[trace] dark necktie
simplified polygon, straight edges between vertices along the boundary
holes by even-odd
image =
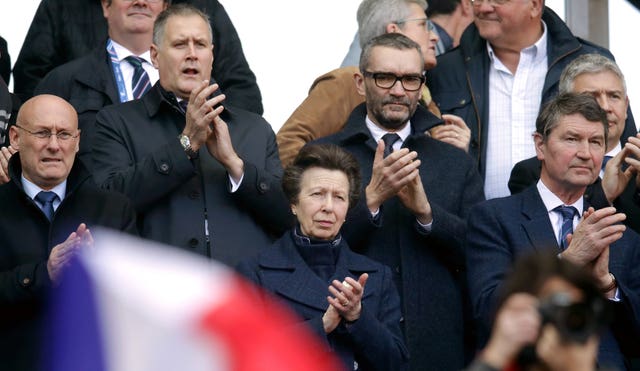
[[[388,133],[382,136],[382,138],[385,144],[384,155],[384,157],[386,157],[393,152],[393,144],[400,139],[399,135],[395,133]]]
[[[188,100],[182,100],[178,102],[178,104],[184,113],[186,114],[188,104]]]
[[[48,191],[41,191],[36,195],[35,200],[39,202],[42,206],[41,208],[47,218],[51,221],[54,213],[53,204],[54,200],[58,197],[54,192]]]
[[[603,158],[602,164],[601,168],[603,172],[604,171],[607,163],[608,163],[609,160],[611,160],[612,156],[606,156],[606,154]]]
[[[563,252],[568,246],[567,237],[568,233],[573,233],[573,218],[577,213],[577,209],[572,206],[563,206],[565,205],[554,208],[553,210],[558,213],[562,216],[562,225],[560,231],[560,247]]]
[[[134,99],[138,99],[144,95],[144,94],[151,86],[148,74],[146,72],[142,66],[143,59],[133,56],[129,56],[124,59],[134,67],[134,73],[132,81],[132,91]]]

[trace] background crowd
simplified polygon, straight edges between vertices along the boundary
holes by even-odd
[[[4,144],[0,150],[0,229],[0,276],[1,352],[10,370],[37,368],[46,293],[57,286],[76,253],[95,248],[91,228],[104,226],[180,248],[230,266],[267,291],[255,290],[258,297],[275,297],[290,306],[347,369],[505,369],[514,365],[527,369],[633,369],[640,352],[640,237],[637,233],[640,198],[640,137],[629,105],[628,82],[607,49],[576,37],[557,14],[540,0],[363,0],[357,11],[358,32],[342,66],[315,79],[307,96],[276,134],[262,115],[264,109],[257,81],[243,53],[239,37],[224,7],[216,0],[42,0],[12,71],[14,92],[0,83],[0,114]]]

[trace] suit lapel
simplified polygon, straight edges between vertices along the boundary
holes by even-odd
[[[559,249],[557,241],[552,228],[548,213],[535,185],[530,187],[522,193],[522,212],[525,219],[522,224],[524,230],[534,250]]]

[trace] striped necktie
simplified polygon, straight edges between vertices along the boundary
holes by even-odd
[[[151,86],[148,74],[146,72],[142,66],[144,60],[141,58],[133,56],[129,56],[124,59],[134,67],[134,73],[132,81],[132,91],[134,99],[138,99],[142,97]]]
[[[558,213],[562,216],[562,225],[560,231],[559,237],[560,247],[563,252],[568,246],[567,236],[569,233],[573,233],[573,221],[574,217],[577,213],[577,209],[572,206],[566,206],[562,205],[555,208],[553,210]]]

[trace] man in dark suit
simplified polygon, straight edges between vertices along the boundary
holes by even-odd
[[[143,93],[158,80],[158,73],[151,63],[149,50],[152,42],[153,24],[158,14],[165,9],[170,1],[164,0],[158,2],[115,0],[102,0],[103,13],[108,25],[108,38],[106,43],[102,43],[89,54],[58,67],[49,72],[35,89],[35,94],[52,94],[62,97],[73,105],[79,115],[79,127],[83,133],[83,139],[79,154],[80,159],[91,169],[90,145],[95,131],[95,117],[98,111],[106,106],[139,98],[135,93]],[[147,87],[136,88],[135,83],[143,84],[143,79]],[[137,59],[140,67],[133,65]],[[135,73],[141,68],[140,73]]]
[[[93,240],[89,229],[99,225],[119,230],[135,233],[135,218],[132,206],[122,195],[103,191],[96,186],[91,176],[79,161],[75,161],[80,135],[77,125],[77,116],[72,106],[60,98],[52,95],[42,95],[25,102],[18,114],[18,124],[10,128],[11,146],[20,151],[11,158],[9,166],[10,182],[0,186],[0,293],[0,356],[3,370],[26,370],[37,369],[41,338],[42,302],[48,289],[59,280],[62,271],[76,251],[92,247]]]
[[[476,159],[485,183],[485,195],[488,199],[510,195],[507,185],[511,169],[518,162],[536,154],[528,138],[535,129],[535,120],[542,104],[557,94],[559,76],[566,65],[581,54],[597,53],[613,59],[611,51],[574,36],[563,20],[544,4],[544,0],[523,0],[519,1],[473,1],[474,22],[463,33],[458,47],[438,57],[438,65],[427,73],[427,83],[442,113],[454,114],[461,117],[471,129],[471,139],[469,153]],[[626,135],[634,135],[637,131],[630,110],[625,129]]]
[[[360,162],[365,195],[348,216],[344,235],[355,250],[392,267],[396,284],[401,295],[404,319],[403,328],[409,349],[411,369],[458,370],[464,366],[464,293],[463,289],[465,262],[463,244],[466,228],[464,220],[471,206],[483,200],[481,180],[476,168],[464,151],[424,135],[426,130],[443,122],[418,104],[423,83],[424,62],[417,44],[401,34],[391,33],[374,38],[364,46],[356,86],[367,101],[353,111],[345,127],[338,133],[317,141],[336,144],[351,152]],[[356,241],[352,232],[368,239]],[[367,229],[373,223],[375,227]]]
[[[103,15],[103,11],[98,0],[41,0],[14,67],[15,91],[23,100],[28,99],[41,79],[55,67],[86,55],[107,39],[107,24]],[[263,111],[261,95],[255,77],[245,58],[239,37],[225,9],[218,0],[173,0],[168,2],[175,4],[184,3],[193,5],[207,14],[210,18],[214,34],[214,42],[216,46],[216,55],[213,78],[218,82],[228,98],[228,103],[261,114]],[[143,3],[139,0],[130,0],[128,2]]]
[[[97,114],[95,142],[92,150],[96,177],[103,187],[124,193],[131,199],[140,215],[139,224],[142,236],[186,249],[234,265],[271,243],[270,235],[278,236],[290,226],[291,215],[280,185],[281,169],[274,134],[269,124],[258,115],[235,107],[222,106],[226,95],[218,93],[218,84],[209,85],[213,55],[212,35],[206,15],[192,6],[181,4],[170,7],[158,16],[154,29],[154,42],[151,48],[151,59],[159,71],[159,82],[141,99],[107,107]]]
[[[606,111],[609,124],[607,150],[600,175],[594,184],[588,187],[584,195],[595,209],[608,206],[612,204],[627,216],[624,223],[631,228],[640,233],[640,208],[636,202],[637,186],[640,181],[640,177],[636,177],[636,162],[632,162],[628,169],[625,160],[629,155],[640,154],[640,137],[636,138],[623,135],[629,102],[626,90],[626,84],[622,72],[614,61],[598,54],[586,54],[577,58],[566,67],[560,78],[560,93],[574,92],[591,94],[595,97],[602,109]],[[539,180],[541,163],[535,156],[516,164],[512,170],[508,185],[512,194],[520,192]],[[605,171],[605,162],[609,164]]]
[[[537,251],[556,250],[560,259],[566,259],[590,271],[603,294],[608,298],[615,311],[614,322],[602,336],[599,355],[600,364],[625,369],[623,355],[637,354],[640,331],[640,271],[636,268],[640,262],[640,237],[621,223],[625,216],[611,206],[595,211],[584,198],[585,189],[597,177],[605,151],[608,127],[606,114],[593,97],[582,94],[566,94],[559,96],[546,105],[537,120],[534,139],[537,156],[542,164],[540,181],[519,194],[488,201],[475,207],[469,215],[467,236],[468,276],[471,299],[481,336],[486,338],[492,320],[491,316],[505,276],[516,259],[522,255]]]

